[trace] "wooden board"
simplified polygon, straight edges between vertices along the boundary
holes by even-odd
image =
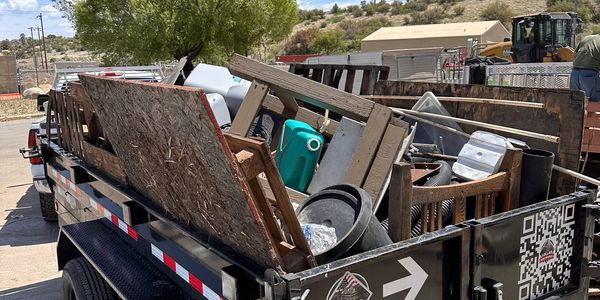
[[[550,151],[556,153],[555,164],[575,171],[579,169],[585,101],[583,92],[563,89],[543,89],[512,87],[494,87],[479,85],[467,85],[388,81],[381,81],[376,84],[374,95],[383,95],[420,96],[429,90],[437,96],[497,99],[516,101],[544,103],[544,108],[506,106],[502,105],[487,105],[483,103],[449,102],[442,102],[452,116],[466,119],[511,127],[560,137],[559,144],[502,133],[497,134],[526,141],[530,147]],[[563,195],[574,191],[576,181],[568,175],[554,173],[551,196]],[[376,102],[389,106],[405,108],[411,108],[415,102],[410,100],[382,99],[371,99]],[[472,126],[462,126],[466,132],[472,132],[477,129]]]
[[[299,107],[294,119],[304,122],[308,124],[315,129],[318,130],[322,127],[325,120],[324,116],[310,110],[306,108]],[[268,95],[266,96],[263,102],[263,109],[281,116],[285,116],[286,109],[282,102],[274,96]],[[333,136],[336,131],[338,124],[336,120],[329,119],[329,125],[323,130],[322,134],[329,137]]]
[[[95,146],[85,141],[82,143],[82,147],[84,155],[84,161],[100,171],[105,175],[111,178],[124,185],[126,185],[127,181],[126,176],[124,169],[123,162],[117,157],[113,154],[101,148]]]
[[[370,168],[380,143],[387,127],[392,114],[391,110],[387,107],[380,105],[376,105],[372,113],[367,122],[357,146],[352,157],[352,162],[349,166],[344,177],[344,182],[356,185],[362,187]]]
[[[123,162],[130,187],[154,201],[182,223],[189,225],[198,238],[215,240],[257,267],[282,269],[282,259],[274,252],[275,247],[268,232],[250,195],[249,189],[220,130],[203,91],[197,89],[86,76],[79,76],[90,98],[104,130],[109,138],[117,155]]]
[[[363,189],[369,193],[373,202],[373,209],[375,210],[379,205],[379,201],[383,195],[387,190],[388,177],[391,176],[391,169],[400,149],[400,147],[408,131],[408,124],[398,120],[397,122],[393,122],[388,125],[370,169],[363,186]]]
[[[250,81],[259,80],[282,92],[286,92],[291,96],[301,101],[324,108],[348,117],[361,121],[365,121],[371,113],[374,103],[365,99],[319,83],[311,80],[264,64],[234,53],[230,60],[229,69],[232,74]]]

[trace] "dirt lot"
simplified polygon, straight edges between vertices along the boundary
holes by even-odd
[[[55,245],[58,232],[57,223],[46,223],[41,216],[37,194],[31,182],[30,166],[27,160],[21,158],[17,148],[27,145],[27,133],[32,120],[19,120],[0,123],[0,291],[0,299],[58,299],[61,285],[60,274],[57,270]]]
[[[36,110],[37,100],[33,99],[16,99],[12,100],[0,100],[0,119],[4,117],[19,115],[33,114],[39,112]]]

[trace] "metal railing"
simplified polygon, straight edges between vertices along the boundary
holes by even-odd
[[[569,88],[570,74],[572,70],[572,62],[558,62],[556,63],[529,63],[502,65],[492,65],[486,67],[486,85],[497,86],[506,86],[540,88]]]

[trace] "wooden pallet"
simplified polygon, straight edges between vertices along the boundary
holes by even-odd
[[[72,82],[68,84],[70,92],[57,92],[51,89],[48,102],[47,126],[54,124],[59,124],[57,132],[57,142],[59,146],[65,150],[77,156],[87,164],[99,171],[104,175],[114,180],[121,185],[126,185],[127,180],[122,161],[115,155],[111,145],[103,131],[89,98],[79,83]],[[49,126],[45,129],[49,132]]]
[[[341,90],[352,93],[354,89],[354,83],[357,72],[361,72],[362,76],[358,90],[360,95],[369,95],[373,94],[375,83],[380,80],[387,80],[389,75],[390,68],[386,66],[366,65],[345,65],[323,64],[290,64],[289,72],[293,73]],[[339,85],[344,74],[345,76],[345,83],[343,87]]]

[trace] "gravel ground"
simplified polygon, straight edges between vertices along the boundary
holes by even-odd
[[[17,99],[13,100],[0,100],[0,118],[10,116],[31,114],[37,113],[36,106],[36,101],[38,100],[32,99]]]

